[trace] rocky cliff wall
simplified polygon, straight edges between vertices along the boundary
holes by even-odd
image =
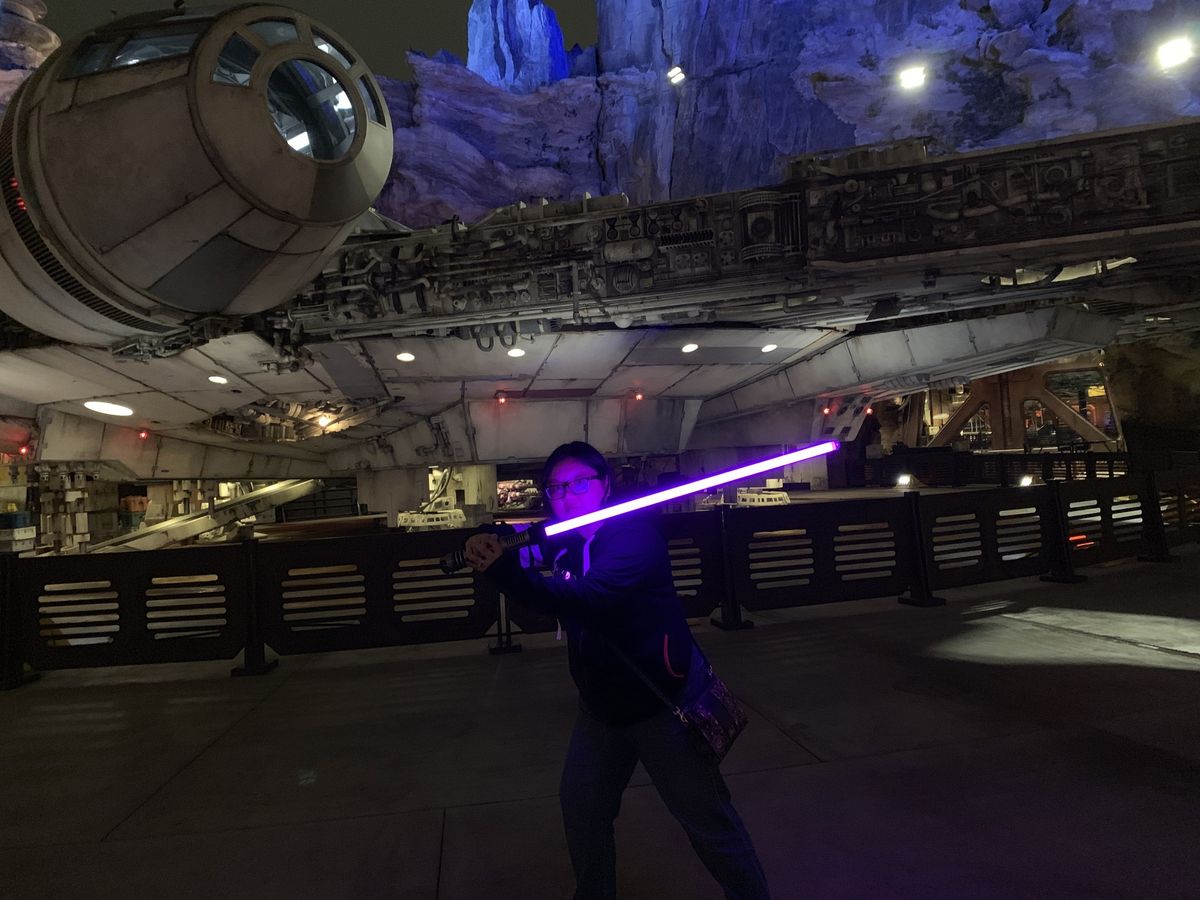
[[[468,220],[503,202],[623,191],[638,203],[773,183],[780,177],[779,160],[789,155],[926,134],[941,151],[1000,145],[1200,114],[1200,66],[1194,63],[1165,74],[1153,59],[1159,41],[1195,24],[1199,14],[1190,0],[695,0],[598,0],[599,39],[594,54],[580,50],[560,61],[561,32],[542,0],[476,0],[471,12],[469,68],[448,61],[418,60],[412,94],[389,88],[389,101],[398,126],[395,176],[381,203],[384,212],[411,225],[427,224],[454,212]],[[924,65],[930,81],[920,90],[905,92],[895,82],[902,67]],[[675,64],[685,69],[687,81],[673,87],[664,75]],[[598,74],[566,78],[574,59],[576,74],[594,63]]]

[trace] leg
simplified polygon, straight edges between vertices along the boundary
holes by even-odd
[[[616,730],[608,727],[581,707],[572,735],[560,787],[560,800],[568,846],[577,881],[576,900],[612,900],[616,894],[615,845],[613,823],[619,811],[622,794],[638,761],[633,745]]]
[[[729,792],[716,763],[702,755],[693,745],[685,727],[671,714],[665,712],[634,727],[639,757],[669,810],[683,827],[702,862],[732,900],[762,900],[769,897],[766,879],[749,834],[733,806]]]

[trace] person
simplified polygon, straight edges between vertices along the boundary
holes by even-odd
[[[551,579],[521,565],[516,554],[503,555],[496,534],[471,535],[465,547],[467,564],[491,578],[514,601],[557,617],[568,634],[569,669],[581,697],[560,784],[560,801],[569,852],[576,879],[576,900],[607,900],[616,896],[614,824],[623,793],[639,759],[669,810],[682,825],[696,853],[730,899],[753,900],[769,897],[766,879],[749,834],[733,806],[716,760],[697,747],[683,724],[612,649],[619,648],[672,702],[688,703],[707,687],[708,667],[691,634],[675,591],[666,542],[650,520],[624,517],[579,528],[566,543],[547,546],[555,568]],[[561,520],[601,509],[610,493],[610,472],[604,457],[589,444],[577,441],[557,447],[544,463],[543,488],[554,517]]]

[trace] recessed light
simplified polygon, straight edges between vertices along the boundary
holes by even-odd
[[[900,87],[906,90],[912,90],[923,86],[926,82],[927,76],[925,66],[913,66],[900,71],[898,78]]]
[[[133,411],[131,408],[118,404],[102,401],[88,401],[83,404],[88,410],[106,415],[119,416],[123,417],[132,415]]]
[[[768,343],[761,348],[761,352],[766,353],[772,352],[778,349],[778,345],[773,343]]]
[[[411,362],[415,360],[415,355],[410,352],[402,352],[396,355],[397,360],[404,362]]]
[[[322,415],[317,419],[317,423],[319,427],[324,428],[328,426],[333,420],[331,416],[326,415]]]
[[[222,376],[218,375],[213,375],[208,377],[208,380],[212,383],[219,385],[224,385],[228,383],[228,379]]]
[[[699,345],[695,343],[689,343],[684,345],[680,350],[684,353],[691,353],[699,349]]]
[[[526,352],[523,348],[515,347],[508,350],[507,353],[509,357],[518,358],[522,357],[526,355]]]

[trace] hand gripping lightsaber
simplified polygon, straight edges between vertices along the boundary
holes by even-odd
[[[699,479],[606,507],[587,514],[548,524],[534,526],[525,531],[497,536],[501,547],[505,551],[522,547],[538,542],[543,537],[554,537],[594,523],[601,522],[633,512],[799,462],[829,454],[839,449],[839,442],[830,440]],[[443,557],[439,565],[447,575],[466,567],[464,547]]]

